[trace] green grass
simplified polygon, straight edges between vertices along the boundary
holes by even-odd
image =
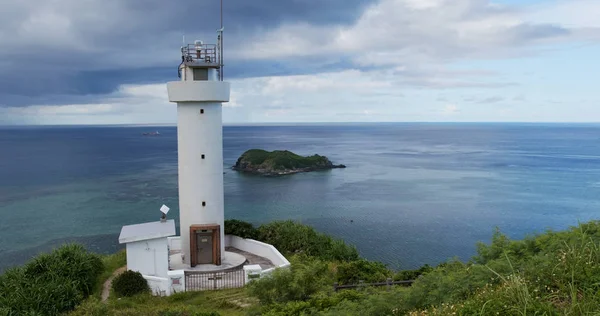
[[[104,265],[104,270],[99,277],[95,288],[93,294],[96,298],[100,299],[104,282],[113,274],[115,270],[126,265],[126,253],[124,249],[114,254],[106,255],[102,256],[102,261]]]
[[[256,301],[250,298],[246,294],[245,289],[227,289],[229,290],[190,292],[179,293],[166,297],[157,297],[146,294],[136,296],[129,298],[124,298],[118,299],[114,297],[109,298],[108,304],[103,304],[95,297],[89,298],[74,311],[69,314],[70,316],[99,315],[158,316],[210,315],[210,313],[216,313],[219,315],[245,315],[249,305],[255,304]]]
[[[435,267],[426,266],[418,270],[395,273],[395,279],[417,278],[411,287],[371,288],[333,292],[332,282],[353,283],[359,280],[376,281],[394,275],[381,264],[359,259],[356,250],[342,243],[330,243],[320,235],[300,224],[288,221],[263,224],[256,233],[288,253],[292,266],[288,269],[277,270],[271,277],[254,281],[245,289],[180,293],[169,297],[156,297],[146,294],[121,299],[111,296],[106,304],[99,302],[99,288],[69,315],[211,316],[218,315],[375,315],[600,315],[600,221],[593,221],[559,232],[550,231],[520,240],[511,240],[496,230],[490,244],[478,244],[477,256],[468,262],[451,260]],[[10,309],[18,299],[36,305],[59,302],[54,294],[65,294],[66,285],[78,286],[78,282],[64,282],[71,279],[60,278],[52,282],[40,283],[38,278],[23,278],[26,273],[44,276],[40,271],[53,271],[52,275],[77,270],[63,263],[75,261],[68,258],[87,258],[84,252],[63,251],[53,254],[61,260],[46,255],[39,257],[23,268],[9,270],[0,280],[4,287],[0,294],[6,304],[0,304],[0,315],[15,315]],[[105,272],[92,275],[100,284],[125,263],[125,253],[102,257]],[[237,221],[238,228],[246,232],[253,231],[253,227]],[[70,311],[74,305],[64,306],[59,311]],[[21,310],[35,310],[35,306]]]
[[[88,252],[82,245],[74,244],[66,244],[47,253],[40,254],[23,266],[10,269],[0,276],[0,315],[57,315],[72,310],[94,292],[97,281],[104,268],[103,263],[99,255]]]
[[[593,221],[559,232],[550,231],[520,240],[511,240],[497,230],[490,245],[478,244],[478,255],[468,262],[452,260],[435,267],[427,267],[407,273],[396,273],[399,278],[418,276],[411,287],[396,287],[389,291],[378,289],[370,289],[352,294],[345,298],[333,293],[329,285],[332,279],[345,278],[355,282],[347,277],[363,274],[369,269],[372,276],[386,272],[382,267],[365,262],[337,263],[329,262],[330,271],[315,269],[323,265],[319,261],[313,262],[306,257],[299,261],[292,259],[292,270],[274,274],[274,279],[261,280],[251,286],[251,293],[260,300],[256,315],[419,315],[600,315],[600,221]],[[306,271],[321,271],[321,273],[306,273]],[[359,278],[367,279],[370,275],[363,275]]]

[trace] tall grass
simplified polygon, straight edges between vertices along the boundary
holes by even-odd
[[[600,315],[600,222],[594,220],[560,232],[548,231],[542,234],[515,241],[496,231],[490,244],[478,244],[478,254],[470,262],[450,261],[435,267],[428,267],[408,273],[397,273],[403,277],[416,274],[416,280],[410,288],[397,287],[389,291],[380,289],[366,289],[351,298],[332,301],[330,288],[323,286],[321,291],[312,291],[310,295],[297,299],[275,301],[267,296],[287,292],[287,280],[294,284],[310,283],[319,284],[319,280],[314,280],[315,275],[322,275],[321,280],[329,281],[332,277],[339,280],[340,276],[358,275],[362,278],[369,277],[360,274],[370,269],[374,276],[385,271],[368,262],[352,263],[341,269],[342,263],[329,264],[331,272],[316,274],[308,278],[304,272],[295,275],[294,262],[291,269],[285,274],[274,274],[271,279],[255,281],[264,285],[254,284],[250,293],[261,301],[260,313],[271,315],[477,315]],[[282,298],[290,297],[285,295],[277,295]]]
[[[84,299],[94,291],[98,276],[102,273],[104,267],[100,257],[87,251],[80,245],[70,244],[61,247],[48,254],[42,254],[36,257],[24,266],[7,270],[0,278],[0,310],[7,315],[56,315],[73,309]]]

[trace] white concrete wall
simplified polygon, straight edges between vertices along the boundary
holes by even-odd
[[[143,275],[144,279],[146,279],[151,290],[153,295],[160,296],[167,296],[171,295],[170,279],[165,277],[159,277],[153,276]]]
[[[230,94],[230,85],[228,82],[220,81],[193,81],[191,76],[184,81],[167,82],[167,86],[169,101],[172,102],[229,102]]]
[[[220,102],[186,102],[177,104],[178,114],[178,161],[181,246],[184,256],[184,263],[190,264],[190,245],[189,226],[197,224],[218,224],[221,228],[221,241],[224,237],[223,225],[224,221],[223,165],[222,118],[222,107]],[[224,254],[224,245],[222,244],[220,253]],[[204,154],[206,159],[201,159]],[[207,206],[202,206],[204,201]]]
[[[174,271],[169,271],[170,294],[185,292],[185,274],[184,270],[172,270]]]
[[[167,248],[168,242],[166,237],[153,239],[142,241],[127,243],[126,246],[127,266],[129,270],[137,271],[146,276],[159,277],[166,278],[169,267],[168,262],[168,252]]]
[[[170,251],[173,251],[182,250],[181,241],[181,240],[180,236],[176,236],[174,237],[167,237],[169,247]]]
[[[190,243],[189,229],[191,225],[204,224],[218,224],[221,228],[221,240],[224,240],[223,154],[222,133],[222,102],[228,102],[230,97],[230,84],[226,82],[216,81],[216,71],[209,72],[209,81],[193,81],[192,70],[187,67],[183,69],[185,74],[181,81],[168,82],[167,87],[170,102],[177,102],[178,122],[178,154],[179,198],[181,241],[184,263],[190,264]],[[221,254],[224,255],[224,242],[221,246]]]
[[[226,246],[231,246],[241,250],[249,252],[260,256],[268,259],[278,268],[284,267],[288,267],[290,263],[274,246],[256,240],[250,239],[245,239],[237,236],[231,235],[225,235],[225,242]],[[263,270],[263,274],[266,270]]]

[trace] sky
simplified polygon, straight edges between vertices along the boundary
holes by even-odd
[[[224,13],[225,80],[231,82],[231,99],[223,108],[224,123],[381,122],[600,122],[600,96],[598,83],[600,74],[600,0],[223,0]],[[168,102],[165,82],[176,81],[183,35],[189,43],[196,39],[215,44],[219,25],[219,0],[2,0],[0,6],[0,125],[49,124],[176,124],[176,106]]]

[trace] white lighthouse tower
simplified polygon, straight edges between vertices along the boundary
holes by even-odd
[[[181,47],[181,62],[178,68],[180,80],[167,83],[169,101],[177,103],[177,116],[180,236],[175,236],[175,221],[165,219],[169,208],[164,205],[160,209],[162,217],[160,221],[122,226],[118,243],[126,245],[127,269],[141,273],[155,295],[169,295],[176,292],[241,287],[252,279],[266,275],[278,268],[290,266],[289,262],[274,246],[258,241],[224,234],[223,142],[222,131],[222,103],[230,100],[230,84],[223,81],[223,26],[218,32],[217,44],[206,44],[200,41]]]
[[[205,44],[200,41],[182,47],[182,61],[179,67],[180,80],[167,83],[169,101],[177,103],[178,163],[181,246],[183,254],[183,263],[192,267],[201,264],[209,264],[220,265],[225,252],[224,247],[224,203],[223,178],[222,103],[230,100],[230,84],[223,81],[222,70],[222,29],[220,29],[217,44]]]

